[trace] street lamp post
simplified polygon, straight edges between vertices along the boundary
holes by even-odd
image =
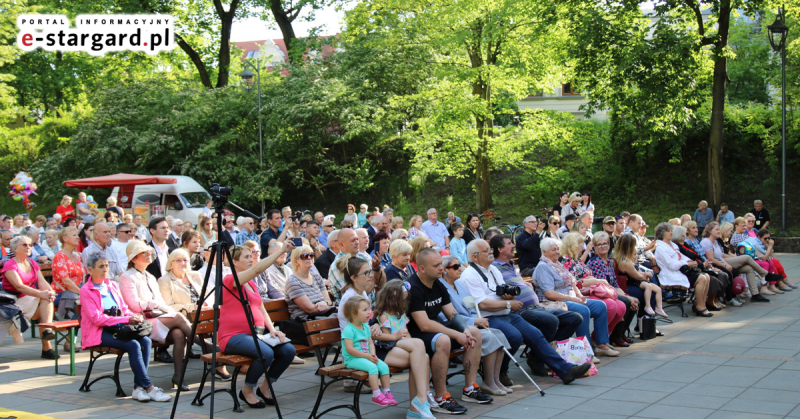
[[[259,148],[259,159],[260,167],[263,171],[263,136],[262,132],[261,105],[261,91],[260,87],[261,83],[260,72],[260,59],[256,57],[256,64],[254,65],[247,60],[243,61],[245,65],[245,70],[240,75],[241,79],[246,82],[248,86],[253,77],[253,74],[248,67],[252,68],[256,71],[257,81],[258,107]],[[261,203],[261,216],[265,215],[265,204],[262,198]],[[252,87],[246,87],[248,93]]]
[[[769,36],[769,41],[774,51],[781,53],[782,89],[781,96],[782,118],[782,218],[781,233],[786,233],[786,73],[785,69],[786,57],[786,41],[789,29],[785,24],[785,7],[778,8],[778,13],[774,22],[768,26]]]

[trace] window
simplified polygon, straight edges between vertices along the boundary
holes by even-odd
[[[165,196],[164,194],[164,201],[163,205],[170,210],[175,210],[175,204],[176,202],[180,202],[177,196],[177,195],[166,194]]]
[[[154,205],[161,205],[161,194],[143,194],[137,196],[135,203],[137,205],[147,205],[145,204]]]
[[[575,90],[573,85],[570,81],[570,83],[562,84],[562,96],[578,96],[581,94],[576,91]]]
[[[253,58],[255,55],[257,51],[258,50],[250,50],[252,51],[248,51],[246,55],[246,58]]]
[[[192,192],[184,193],[180,195],[186,207],[191,208],[201,208],[205,206],[205,201],[212,198],[208,192],[203,191],[201,192]]]

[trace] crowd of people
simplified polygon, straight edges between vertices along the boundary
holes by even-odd
[[[472,404],[485,404],[515,391],[509,373],[510,357],[525,343],[527,365],[535,376],[556,375],[565,385],[583,376],[604,357],[615,357],[634,342],[629,332],[632,321],[645,316],[668,317],[663,303],[684,300],[691,289],[695,297],[691,307],[696,316],[709,317],[730,305],[769,302],[766,296],[795,290],[774,252],[769,215],[759,200],[748,214],[737,218],[724,203],[716,215],[703,200],[695,213],[657,224],[653,241],[646,236],[648,225],[640,215],[627,213],[602,218],[602,231],[592,232],[595,216],[590,193],[563,193],[546,218],[526,216],[516,239],[495,227],[483,230],[480,215],[468,214],[463,221],[451,211],[442,222],[435,207],[404,222],[389,206],[369,212],[368,205],[350,206],[337,227],[335,215],[293,213],[290,207],[268,211],[262,220],[224,215],[221,230],[210,207],[196,221],[152,216],[145,225],[141,216],[128,214],[110,197],[103,212],[85,205],[86,195],[78,194],[77,210],[66,195],[52,217],[1,216],[3,291],[15,301],[0,305],[0,342],[9,330],[18,339],[26,320],[81,319],[80,342],[65,342],[65,351],[102,345],[127,351],[134,376],[134,400],[168,401],[172,398],[154,385],[147,374],[153,342],[171,342],[172,354],[160,344],[154,359],[174,365],[173,386],[190,389],[180,376],[185,358],[197,358],[191,347],[257,358],[257,344],[268,368],[257,362],[250,366],[238,397],[253,409],[274,405],[266,380],[277,381],[290,364],[305,362],[286,341],[280,324],[273,324],[262,303],[285,299],[293,322],[337,316],[342,332],[341,349],[346,367],[368,372],[373,404],[396,406],[388,378],[389,367],[410,369],[408,418],[432,418],[434,413],[461,414]],[[218,349],[200,338],[188,343],[193,311],[214,306],[213,294],[202,295],[203,279],[208,270],[210,288],[223,286]],[[570,364],[555,351],[552,342],[585,337],[593,347],[594,359],[582,364]],[[448,390],[447,373],[455,349],[464,349],[457,361],[463,366],[464,380],[458,401]],[[234,300],[236,287],[242,287],[256,327],[278,341],[272,345],[252,339],[243,305]],[[225,260],[220,279],[208,259],[208,247],[218,239],[229,243],[232,260]],[[122,341],[107,329],[118,324],[148,324],[149,336]],[[42,358],[55,359],[52,329],[41,331]],[[52,265],[52,279],[47,281],[40,268],[44,262]],[[223,365],[214,372],[223,380],[232,379]],[[357,383],[345,381],[345,391],[354,391]],[[484,379],[478,383],[478,366]]]

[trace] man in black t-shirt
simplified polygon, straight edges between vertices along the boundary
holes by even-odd
[[[443,273],[441,256],[430,247],[420,251],[416,258],[419,271],[409,278],[410,290],[409,322],[407,328],[412,337],[421,339],[431,360],[431,370],[435,393],[435,399],[430,402],[433,411],[449,414],[463,414],[468,410],[457,403],[447,391],[446,383],[451,349],[460,346],[464,347],[463,361],[465,382],[461,401],[483,404],[493,402],[492,398],[482,392],[477,383],[476,375],[481,358],[481,333],[474,327],[466,325],[451,303],[447,289],[438,279]],[[463,333],[447,327],[437,321],[439,313],[443,313],[453,326],[462,325]]]
[[[754,200],[754,208],[749,211],[756,217],[755,224],[753,227],[759,230],[768,227],[770,223],[770,216],[768,210],[765,209],[761,200]]]

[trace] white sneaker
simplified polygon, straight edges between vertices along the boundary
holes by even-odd
[[[740,301],[738,297],[735,297],[728,302],[728,303],[735,307],[740,307],[743,305],[741,301]]]
[[[143,387],[137,387],[139,388],[135,388],[132,394],[132,399],[135,400],[142,402],[149,402],[151,399],[147,392],[146,391]]]
[[[172,397],[163,393],[162,389],[158,388],[159,387],[154,387],[151,391],[146,394],[150,397],[151,401],[162,402],[166,402],[171,401]]]

